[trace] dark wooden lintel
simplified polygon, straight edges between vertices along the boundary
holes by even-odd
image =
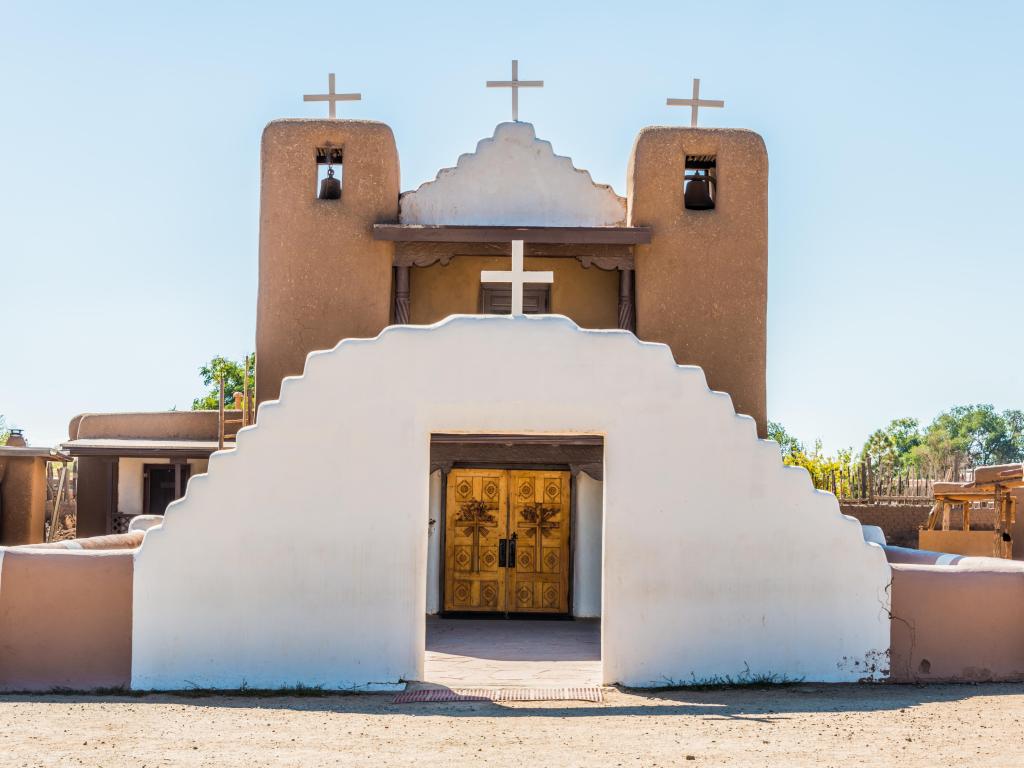
[[[402,242],[465,243],[507,243],[513,240],[522,240],[527,243],[594,245],[601,244],[633,245],[651,243],[651,230],[647,227],[578,227],[500,226],[424,225],[376,224],[373,228],[373,239]]]
[[[431,437],[431,444],[481,444],[504,445],[572,445],[603,446],[604,438],[600,435],[572,435],[508,434],[472,434],[450,433],[433,433]]]
[[[479,468],[517,468],[544,469],[567,468],[574,472],[583,471],[599,480],[603,479],[603,437],[590,435],[482,435],[434,434],[431,439],[430,456],[431,471],[440,470],[447,472],[454,466],[467,466]]]
[[[456,256],[511,256],[511,242],[448,243],[430,242],[397,242],[395,248],[394,263],[395,267],[426,267],[438,263],[445,266]],[[528,257],[551,258],[574,258],[580,261],[585,268],[592,266],[607,270],[634,269],[633,245],[601,244],[588,245],[574,244],[525,244],[524,255]]]

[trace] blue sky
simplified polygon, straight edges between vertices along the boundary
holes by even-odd
[[[1024,355],[1021,350],[1024,255],[1020,209],[1024,201],[1022,4],[1006,2],[574,2],[208,3],[63,3],[5,0],[0,6],[0,326],[0,411],[37,445],[63,439],[70,416],[83,411],[186,408],[201,389],[196,368],[216,353],[240,357],[253,348],[257,267],[258,145],[262,127],[276,117],[325,115],[324,104],[303,104],[301,94],[324,91],[329,70],[337,73],[339,90],[361,90],[364,101],[339,105],[341,116],[383,120],[396,131],[405,190],[428,180],[509,117],[508,92],[484,89],[485,79],[507,79],[512,57],[520,58],[520,78],[545,80],[545,89],[523,91],[520,110],[542,138],[623,195],[626,160],[636,131],[649,124],[688,124],[688,110],[664,106],[667,96],[688,97],[691,77],[702,77],[702,97],[726,99],[726,109],[702,112],[702,125],[754,128],[766,139],[770,160],[769,415],[806,440],[821,436],[829,447],[860,444],[870,430],[905,414],[925,419],[956,403],[991,402],[999,408],[1024,407]]]

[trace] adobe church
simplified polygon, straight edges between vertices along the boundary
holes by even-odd
[[[226,444],[217,412],[82,414],[73,420],[63,449],[80,460],[78,540],[0,548],[0,690],[322,688],[355,691],[405,691],[398,697],[458,692],[462,662],[485,663],[488,687],[502,683],[509,646],[554,666],[551,627],[582,628],[598,655],[570,684],[648,687],[734,679],[902,682],[1021,679],[1019,591],[1023,570],[1004,561],[887,546],[882,532],[841,514],[834,495],[815,490],[805,469],[787,466],[765,433],[766,153],[760,137],[748,131],[696,128],[698,109],[723,104],[694,97],[667,102],[691,108],[690,128],[642,128],[632,148],[624,198],[575,167],[517,117],[518,89],[542,84],[518,79],[514,63],[512,80],[487,83],[513,92],[513,118],[430,182],[401,195],[395,139],[385,124],[335,119],[335,102],[358,97],[333,91],[305,99],[328,102],[330,119],[274,121],[263,131],[257,340],[258,414]],[[459,626],[491,627],[472,653],[459,644]],[[480,617],[577,620],[466,623]],[[574,687],[535,692],[550,698],[580,697]],[[987,468],[1018,478],[1020,466]]]
[[[510,314],[513,301],[509,282],[489,282],[487,275],[508,268],[513,241],[521,241],[526,284],[522,288],[523,314],[563,314],[583,328],[633,330],[642,339],[667,343],[678,362],[703,367],[711,388],[731,393],[736,410],[754,417],[762,437],[766,431],[767,156],[761,137],[744,130],[649,128],[639,133],[630,156],[625,198],[537,138],[533,124],[517,121],[499,124],[491,137],[418,189],[400,194],[398,149],[389,126],[370,121],[287,119],[269,123],[262,139],[259,292],[256,336],[258,401],[276,400],[283,378],[302,374],[308,353],[332,347],[339,339],[373,337],[392,324],[430,325],[452,315]],[[441,434],[431,438],[434,516],[428,610],[599,615],[599,590],[579,577],[599,559],[599,551],[584,552],[580,542],[600,546],[600,508],[576,500],[600,499],[602,448],[596,437],[490,439]],[[481,546],[480,531],[492,532],[475,516],[471,525],[446,511],[470,502],[481,507],[475,514],[495,526],[490,545]],[[507,362],[497,350],[479,363],[499,375]],[[559,520],[538,520],[552,511]]]
[[[330,103],[331,119],[281,119],[268,124],[262,138],[258,319],[256,331],[258,416],[229,450],[216,450],[195,414],[82,415],[64,449],[104,464],[95,520],[122,507],[121,489],[138,489],[139,455],[173,462],[173,502],[130,557],[130,650],[107,637],[116,620],[94,628],[109,656],[105,682],[125,676],[136,689],[275,687],[299,684],[358,690],[391,690],[423,677],[426,616],[600,617],[600,682],[644,686],[747,672],[824,681],[849,681],[886,675],[890,570],[881,547],[865,542],[859,523],[840,514],[835,497],[815,491],[805,470],[783,466],[777,445],[765,439],[765,333],[767,242],[767,159],[763,140],[748,130],[694,128],[701,99],[671,100],[692,108],[691,128],[642,128],[631,149],[624,197],[592,179],[517,118],[519,79],[488,84],[512,89],[514,118],[415,191],[400,193],[398,148],[388,125],[334,118],[335,92],[306,98]]]

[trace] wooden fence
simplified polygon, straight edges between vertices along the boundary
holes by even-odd
[[[973,468],[948,467],[941,476],[925,473],[914,467],[902,470],[885,467],[874,467],[866,462],[856,462],[844,467],[818,471],[811,471],[812,479],[816,488],[833,493],[843,501],[855,501],[867,503],[925,503],[933,499],[933,485],[937,482],[970,482],[973,478]]]

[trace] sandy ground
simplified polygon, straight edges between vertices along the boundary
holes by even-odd
[[[800,686],[766,690],[726,690],[636,694],[612,690],[603,704],[437,704],[393,705],[391,695],[309,697],[51,696],[0,696],[0,763],[4,766],[336,766],[448,766],[456,763],[521,768],[557,766],[670,766],[682,765],[775,766],[1024,766],[1024,684],[969,686]]]

